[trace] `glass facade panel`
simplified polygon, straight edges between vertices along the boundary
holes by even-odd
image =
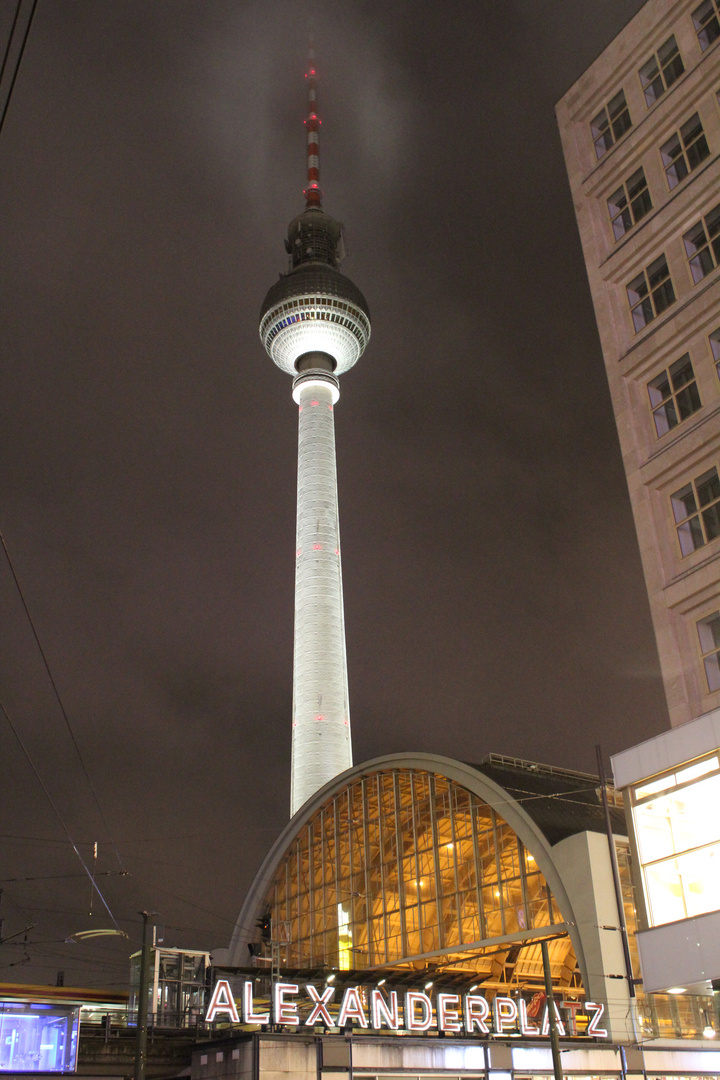
[[[345,791],[330,798],[298,836],[277,870],[266,900],[273,941],[281,940],[281,967],[324,966],[356,971],[382,965],[414,967],[427,964],[477,975],[487,990],[498,992],[531,980],[543,985],[538,942],[514,940],[499,951],[494,939],[563,922],[542,875],[511,827],[482,800],[441,776],[414,770],[397,769],[356,780]],[[582,988],[570,939],[561,933],[549,946],[559,986],[571,987],[580,995]],[[287,896],[296,896],[303,917],[292,918]],[[286,939],[275,931],[283,923],[290,927]],[[500,961],[502,950],[513,956],[512,965]]]
[[[720,766],[717,755],[662,778],[657,784],[647,784],[635,789],[633,815],[643,875],[650,925],[655,926],[716,910],[720,887],[720,819],[711,810],[720,800]],[[656,793],[649,789],[663,785]]]

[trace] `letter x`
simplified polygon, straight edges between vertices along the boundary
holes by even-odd
[[[317,991],[313,985],[309,984],[306,987],[309,998],[315,1003],[312,1011],[305,1022],[306,1026],[312,1026],[317,1023],[321,1022],[331,1027],[336,1023],[331,1017],[326,1008],[332,1000],[335,988],[332,985],[327,987],[322,995],[318,995]]]

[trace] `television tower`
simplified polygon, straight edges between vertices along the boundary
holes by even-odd
[[[290,267],[269,290],[261,307],[259,334],[269,356],[284,371],[294,376],[291,395],[298,406],[299,426],[291,780],[291,815],[295,813],[322,785],[352,766],[352,756],[342,586],[333,408],[339,398],[338,377],[354,365],[362,354],[370,337],[369,309],[361,291],[337,269],[344,255],[343,226],[324,213],[319,178],[319,119],[316,109],[317,78],[312,40],[306,77],[308,94],[307,137],[307,186],[304,192],[305,210],[290,222],[286,244]]]

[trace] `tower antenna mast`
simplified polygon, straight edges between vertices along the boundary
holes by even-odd
[[[314,34],[310,29],[309,38],[308,61],[308,69],[306,73],[308,100],[308,113],[305,123],[307,135],[307,188],[303,191],[306,201],[306,209],[316,208],[321,209],[322,191],[319,184],[319,129],[321,122],[317,113],[317,74],[315,63]]]

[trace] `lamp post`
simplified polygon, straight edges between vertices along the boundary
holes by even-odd
[[[541,939],[541,947],[549,1027],[554,1076],[555,1080],[563,1080],[563,1076],[561,1063],[552,979],[547,940]]]
[[[136,1028],[136,1046],[134,1068],[134,1080],[145,1080],[145,1074],[147,1047],[148,1003],[148,983],[150,944],[148,937],[148,924],[150,919],[158,913],[144,911],[140,913],[143,919],[142,944],[141,955]]]

